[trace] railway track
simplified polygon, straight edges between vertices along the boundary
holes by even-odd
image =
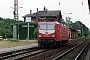
[[[24,60],[28,59],[33,56],[44,52],[49,51],[49,49],[44,50],[40,49],[42,50],[35,51],[30,53],[30,51],[28,54],[24,54],[24,56],[20,56],[17,58],[14,59],[17,60]]]
[[[61,46],[57,48],[51,50],[38,55],[32,57],[26,60],[52,60],[59,55],[66,51],[74,46],[77,46],[75,45],[82,43],[80,42],[85,42],[86,40],[87,39],[83,39],[81,40],[76,41],[78,42],[74,42],[64,46]]]
[[[84,42],[87,40],[81,40],[74,43],[71,43],[65,46],[61,46],[60,48],[50,49],[43,49],[39,47],[29,49],[25,50],[27,51],[15,52],[15,54],[11,54],[2,56],[1,55],[0,60],[38,60],[36,59],[43,60],[58,60],[58,58],[54,55],[57,54],[59,52],[60,52],[59,56],[60,54],[63,56],[65,56],[61,54],[63,53],[64,55],[63,51],[64,52],[67,50],[80,43],[81,42],[85,43]],[[82,44],[83,43],[80,44],[81,46]],[[57,56],[59,57],[58,54]],[[53,58],[51,57],[54,56]],[[80,45],[78,45],[78,46],[79,46]],[[66,52],[66,54],[67,54],[67,53]],[[55,57],[56,57],[56,58],[55,59]],[[61,60],[61,59],[60,58],[60,60]]]
[[[37,52],[42,51],[43,51],[43,48],[41,51],[41,48],[39,47],[35,47],[33,48],[27,49],[16,51],[8,52],[8,53],[4,53],[4,56],[3,53],[1,57],[0,55],[0,60],[14,60],[20,56],[24,56],[26,53],[28,55],[30,52],[30,55],[32,51],[33,53],[39,51]],[[9,52],[11,54],[8,54]],[[5,54],[6,54],[6,55],[5,56]]]
[[[76,46],[63,53],[57,57],[52,60],[79,60],[79,59],[83,52],[86,48],[90,42],[90,41],[85,41],[87,42],[84,42],[80,44],[79,44]]]

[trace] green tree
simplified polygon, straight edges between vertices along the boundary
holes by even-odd
[[[74,22],[72,22],[70,17],[66,17],[66,21],[65,22],[63,18],[62,21],[62,23],[68,26],[68,27],[72,29],[73,23]]]
[[[1,18],[0,16],[0,20],[3,20],[2,16]]]
[[[82,36],[88,36],[89,31],[88,27],[86,27],[81,21],[77,21],[73,24],[75,25],[79,25],[82,26]]]
[[[0,20],[0,35],[5,36],[3,35],[8,35],[6,36],[11,37],[13,32],[12,30],[12,26],[14,21],[13,20],[8,18],[5,19],[1,18],[4,20]]]

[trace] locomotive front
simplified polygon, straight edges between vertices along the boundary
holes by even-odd
[[[38,45],[43,46],[52,45],[54,43],[55,35],[55,24],[50,22],[39,22],[38,25]]]

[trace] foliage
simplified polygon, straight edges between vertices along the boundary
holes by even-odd
[[[19,38],[23,40],[25,40],[27,37],[28,30],[27,26],[27,22],[25,23],[26,22],[22,22],[21,24],[20,22],[19,29]],[[29,27],[29,39],[36,39],[37,37],[36,38],[37,32],[37,25],[39,24],[32,22],[31,23],[30,21],[29,26],[35,26],[33,27]]]
[[[12,35],[12,29],[11,25],[13,25],[13,20],[8,18],[4,19],[0,17],[0,35],[2,36],[7,35],[5,36],[11,37]]]
[[[62,21],[62,23],[66,25],[71,29],[72,29],[73,22],[69,20],[71,20],[71,18],[67,17],[66,16],[66,20],[65,22],[63,18]]]
[[[63,18],[62,20],[62,24],[63,23],[69,27],[70,29],[74,29],[73,28],[74,25],[78,25],[82,26],[82,31],[81,29],[82,33],[83,34],[79,33],[77,33],[81,36],[86,36],[87,37],[89,33],[89,31],[88,27],[87,27],[80,21],[76,21],[74,24],[71,20],[70,22],[71,18],[70,17],[66,17],[66,21],[65,22]]]
[[[33,35],[34,35],[36,39],[37,37],[37,35],[38,29],[37,27],[34,31]]]
[[[0,16],[0,20],[3,20],[2,16],[1,18]]]
[[[81,29],[82,33],[81,35],[83,36],[86,36],[87,38],[89,30],[88,27],[86,27],[81,21],[77,21],[73,24],[75,25],[79,25],[82,26],[82,31]]]

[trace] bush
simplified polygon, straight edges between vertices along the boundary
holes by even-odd
[[[27,23],[23,23],[25,22],[19,24],[19,37],[21,40],[25,40],[27,38],[28,30]],[[37,32],[37,28],[38,24],[36,23],[34,23],[30,22],[29,25],[30,26],[29,29],[29,39],[36,39],[37,37],[36,38],[37,33],[35,32]],[[33,28],[33,26],[34,26],[34,27]]]

